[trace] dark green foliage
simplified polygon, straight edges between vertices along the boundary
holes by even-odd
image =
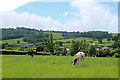
[[[18,39],[17,44],[20,44],[20,41]]]
[[[113,42],[115,43],[111,46],[114,48],[115,48],[119,47],[120,49],[120,42]]]
[[[118,41],[119,37],[118,35],[113,37],[112,38],[113,41]]]
[[[55,44],[59,44],[57,45],[62,46],[63,44],[64,43],[60,41],[56,41]]]
[[[100,57],[104,57],[104,50],[103,49],[99,49],[97,52],[97,56]]]
[[[54,53],[55,44],[53,42],[53,36],[51,32],[49,35],[48,33],[44,39],[43,38],[43,43],[42,43],[45,47],[50,53]]]
[[[80,32],[82,33],[78,32],[66,32],[62,33],[62,36],[68,38],[82,37],[86,37],[96,39],[110,38],[113,36],[107,32],[103,31],[89,31],[87,32]]]
[[[88,53],[91,57],[96,54],[96,50],[94,46],[92,44],[89,48]]]
[[[11,47],[5,47],[5,49],[10,50],[14,49]]]
[[[5,44],[2,44],[1,46],[0,44],[0,48],[2,45],[2,49],[6,48],[5,47]]]
[[[73,40],[72,43],[71,50],[71,54],[72,56],[78,52],[80,51],[80,47],[79,49],[80,45],[80,42],[78,41]]]
[[[40,47],[37,47],[36,51],[42,52],[43,50],[44,52],[44,47],[42,46],[38,46]]]
[[[63,48],[60,48],[59,44],[55,44],[54,51],[58,57],[60,53],[61,54],[65,55],[63,52]]]
[[[45,35],[42,30],[37,30],[28,28],[20,27],[15,28],[17,29],[9,28],[8,29],[2,28],[2,39],[5,40],[10,39],[23,38],[23,41],[30,43],[37,43],[41,42],[43,37],[45,37]]]
[[[110,43],[111,38],[107,38],[107,42],[108,40]]]
[[[67,52],[66,48],[63,48],[63,55],[66,55],[67,53]]]
[[[71,51],[70,49],[72,57],[73,55],[80,51],[81,52],[85,52],[86,56],[88,56],[88,50],[89,44],[83,41],[77,41],[73,40],[72,42]]]
[[[111,56],[111,58],[113,54],[112,54],[110,49],[104,49],[106,50],[102,49],[99,49],[97,52],[97,56],[100,57],[104,57]]]
[[[114,57],[119,58],[120,58],[120,54],[118,53],[116,53],[115,52]]]
[[[11,51],[2,51],[2,54],[13,55],[26,55],[27,53],[28,52],[23,52]]]
[[[104,51],[104,55],[105,57],[108,56],[113,56],[111,54],[111,50],[109,49],[105,49]]]
[[[116,53],[119,53],[120,55],[120,48],[117,48],[111,51],[112,56],[113,55]]]
[[[98,39],[98,41],[101,45],[102,43],[102,39]]]

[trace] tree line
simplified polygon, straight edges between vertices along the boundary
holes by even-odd
[[[109,32],[103,31],[90,31],[86,32],[66,32],[62,33],[62,36],[65,37],[69,38],[82,37],[86,37],[95,39],[99,39],[110,38],[112,37],[112,34],[107,33]]]
[[[41,42],[43,37],[45,37],[45,35],[42,30],[37,30],[28,28],[20,27],[15,28],[17,29],[11,28],[2,28],[2,40],[14,39],[19,38],[23,38],[23,41],[30,43],[37,43]]]
[[[106,56],[110,57],[115,56],[116,57],[120,57],[120,38],[119,34],[115,37],[118,37],[114,44],[112,46],[113,49],[102,49],[96,50],[96,48],[92,45],[91,45],[88,43],[82,40],[81,41],[77,40],[72,40],[72,45],[71,45],[69,53],[67,52],[66,48],[62,48],[61,50],[60,46],[59,46],[54,42],[53,44],[53,40],[52,33],[51,34],[47,34],[46,37],[45,39],[44,37],[43,46],[52,54],[53,53],[60,54],[61,53],[67,55],[65,54],[69,54],[73,56],[74,55],[78,52],[85,52],[86,54],[86,56],[92,56],[90,57],[94,56],[95,58],[95,56],[102,57],[108,57]]]

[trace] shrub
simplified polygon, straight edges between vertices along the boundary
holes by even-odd
[[[120,54],[119,53],[115,53],[114,56],[116,58],[120,58]]]
[[[10,50],[12,50],[12,47],[5,47],[5,49]]]
[[[43,50],[44,52],[44,47],[42,46],[38,46],[40,47],[37,47],[36,51],[42,52]]]

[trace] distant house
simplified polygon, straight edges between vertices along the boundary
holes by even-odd
[[[96,49],[97,50],[102,49],[101,45],[94,45],[94,46]]]
[[[30,47],[34,46],[34,44],[17,44],[18,47]]]
[[[69,53],[70,49],[68,48],[66,48],[67,53]]]
[[[98,45],[93,46],[97,49],[95,50],[104,49],[110,49],[112,47],[110,46],[106,46]]]
[[[97,45],[94,43],[89,43],[92,45],[97,49],[95,50],[104,49],[110,49],[111,47],[112,46],[107,46]]]
[[[89,44],[94,46],[96,44],[94,43],[89,43]]]

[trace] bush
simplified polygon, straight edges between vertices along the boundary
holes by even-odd
[[[115,53],[114,56],[116,58],[120,58],[120,54],[119,53]]]
[[[5,47],[5,49],[10,50],[12,50],[12,47]]]
[[[37,47],[36,51],[42,52],[43,50],[44,52],[44,47],[42,46],[38,46],[40,47]]]

